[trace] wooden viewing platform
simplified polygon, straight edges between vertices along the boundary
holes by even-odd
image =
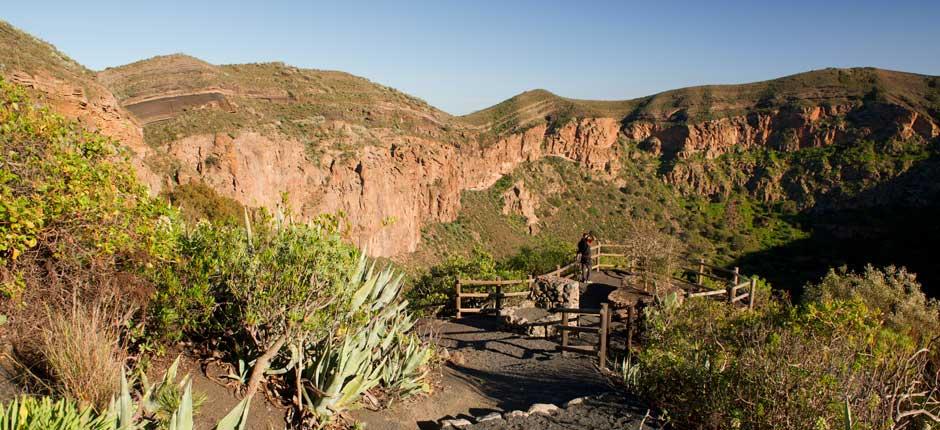
[[[644,256],[631,255],[621,251],[629,247],[621,244],[599,244],[592,247],[592,271],[603,270],[613,270],[644,279],[643,288],[634,285],[633,289],[655,296],[659,285],[669,285],[679,288],[686,299],[699,298],[710,298],[720,300],[732,306],[742,305],[749,309],[755,306],[756,278],[743,275],[738,268],[728,269],[707,263],[704,259],[681,258],[683,273],[666,275],[648,270]],[[612,310],[605,301],[597,308],[552,308],[549,312],[561,314],[561,324],[552,325],[560,335],[559,351],[593,355],[597,353],[600,368],[605,368],[608,360],[611,319]],[[492,303],[492,311],[499,315],[505,298],[528,296],[536,277],[516,280],[489,280],[457,279],[455,286],[455,306],[458,319],[467,314],[479,314],[487,311],[486,303]],[[626,309],[625,327],[626,349],[631,350],[638,312],[634,306]],[[573,280],[579,272],[580,264],[575,261],[540,276],[556,276]],[[576,346],[569,344],[569,333],[598,335],[596,345]],[[597,327],[579,326],[581,315],[597,316],[600,320]],[[525,291],[503,291],[514,286],[525,286]],[[626,288],[624,278],[619,288]],[[654,292],[648,290],[650,279]],[[468,301],[476,302],[475,306],[468,306]]]

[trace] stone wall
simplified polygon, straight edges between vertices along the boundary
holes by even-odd
[[[556,334],[553,325],[561,322],[561,314],[549,312],[550,309],[559,307],[570,308],[579,308],[580,284],[572,280],[556,276],[545,275],[537,277],[531,286],[530,293],[527,298],[520,306],[502,309],[501,316],[505,324],[515,327],[530,336],[537,337],[548,337]]]
[[[558,307],[571,308],[579,308],[580,285],[577,281],[552,275],[545,275],[535,278],[530,295],[530,299],[535,303],[536,307],[547,309]]]

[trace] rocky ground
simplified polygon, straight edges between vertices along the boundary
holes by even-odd
[[[509,429],[525,430],[532,429],[558,430],[565,429],[626,429],[637,430],[659,428],[657,422],[647,414],[648,410],[638,403],[627,401],[620,393],[609,393],[602,395],[576,399],[558,409],[534,407],[527,411],[513,411],[498,418],[494,416],[489,419],[478,419],[475,423],[462,428],[470,430]]]

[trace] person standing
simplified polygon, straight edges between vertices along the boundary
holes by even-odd
[[[581,238],[577,245],[578,259],[580,263],[580,268],[581,282],[588,282],[590,275],[593,261],[592,256],[592,247],[595,239],[593,233],[594,232],[584,232]]]

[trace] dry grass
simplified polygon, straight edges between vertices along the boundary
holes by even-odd
[[[51,379],[52,388],[63,396],[76,399],[83,404],[91,405],[101,409],[106,407],[112,395],[119,390],[119,376],[126,359],[126,353],[120,341],[119,329],[108,317],[108,312],[101,306],[74,306],[71,310],[63,311],[49,310],[47,324],[39,333],[38,351],[43,364]]]

